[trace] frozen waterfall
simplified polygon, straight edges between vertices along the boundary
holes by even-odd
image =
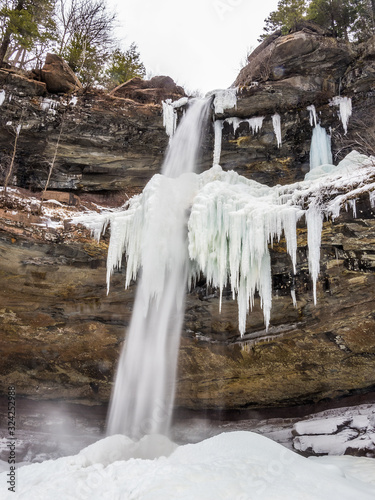
[[[174,387],[178,348],[183,317],[187,278],[187,212],[191,203],[193,186],[189,174],[194,171],[203,128],[206,122],[210,100],[193,102],[178,128],[171,141],[162,170],[163,175],[155,176],[148,190],[144,191],[142,203],[137,198],[111,227],[111,246],[109,250],[109,272],[120,264],[124,248],[128,256],[127,283],[137,275],[137,269],[141,270],[131,322],[118,366],[114,390],[112,394],[107,427],[108,434],[123,434],[134,437],[155,433],[167,433],[174,397]],[[133,260],[137,254],[138,261]]]
[[[113,270],[121,266],[122,258],[126,255],[126,288],[140,275],[131,322],[119,363],[108,417],[108,434],[120,433],[135,437],[151,433],[165,433],[168,428],[173,403],[177,356],[184,311],[185,291],[203,272],[209,284],[220,289],[220,303],[224,287],[230,285],[234,299],[238,301],[238,325],[241,336],[246,332],[246,317],[259,295],[266,329],[270,323],[272,299],[271,248],[274,241],[284,239],[286,250],[290,257],[292,274],[297,270],[297,223],[304,216],[306,221],[309,271],[311,276],[314,302],[317,302],[317,282],[320,269],[320,246],[324,217],[337,217],[342,206],[348,204],[355,210],[355,196],[363,191],[367,179],[372,179],[374,159],[353,151],[336,166],[332,165],[329,136],[318,122],[314,106],[309,107],[313,131],[311,147],[312,170],[303,181],[290,185],[270,187],[248,179],[232,171],[224,171],[219,164],[223,120],[215,120],[215,166],[199,175],[193,173],[211,99],[192,101],[170,141],[162,172],[151,179],[141,194],[130,199],[122,209],[106,213],[85,215],[74,220],[91,228],[98,239],[109,224],[111,233],[107,262],[107,278],[108,288]],[[236,129],[241,121],[247,121],[253,133],[258,132],[263,123],[263,116],[251,119],[225,119]],[[274,129],[281,146],[280,116],[275,114],[273,118]],[[233,92],[215,103],[223,108],[225,98],[232,105]],[[298,299],[295,290],[291,290],[291,301],[295,307]],[[167,111],[171,125],[175,118]]]

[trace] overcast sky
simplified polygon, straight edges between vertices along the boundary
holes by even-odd
[[[117,12],[120,25],[119,33],[124,40],[124,50],[134,41],[137,45],[148,75],[167,75],[190,91],[199,90],[204,93],[210,90],[229,87],[235,79],[246,56],[247,50],[258,45],[257,39],[263,30],[264,20],[277,6],[278,0],[108,0],[109,6]]]

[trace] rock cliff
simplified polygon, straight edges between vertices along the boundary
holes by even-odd
[[[65,215],[52,211],[52,202],[42,218],[37,209],[38,201],[30,201],[31,189],[36,197],[44,185],[61,128],[61,139],[49,189],[75,193],[84,207],[92,201],[114,204],[140,191],[152,175],[158,172],[169,140],[163,129],[161,99],[176,98],[184,93],[165,80],[147,84],[130,83],[110,94],[80,90],[73,95],[49,95],[44,83],[1,69],[2,100],[0,122],[1,165],[6,166],[13,141],[12,128],[22,123],[13,182],[20,190],[2,207],[0,215],[0,241],[2,286],[0,292],[1,349],[0,380],[3,394],[10,382],[16,386],[19,395],[43,399],[63,399],[91,404],[108,402],[116,362],[131,312],[134,290],[123,291],[123,270],[114,275],[110,295],[106,295],[105,275],[106,239],[98,245],[85,230],[60,223],[79,208],[69,207],[69,199],[59,194]],[[181,343],[176,405],[192,409],[241,409],[300,405],[372,392],[375,386],[375,325],[374,308],[375,230],[374,213],[367,193],[357,200],[357,213],[344,211],[335,221],[324,221],[317,306],[313,301],[308,271],[306,229],[302,220],[299,228],[297,275],[292,277],[284,240],[272,248],[273,302],[270,331],[265,332],[259,302],[249,317],[245,337],[239,340],[237,328],[237,309],[229,290],[219,315],[218,295],[202,280],[188,296],[183,337]],[[353,148],[369,154],[373,152],[374,122],[375,39],[356,47],[342,42],[306,26],[286,36],[274,35],[253,53],[234,84],[239,87],[236,107],[217,114],[215,119],[239,118],[237,130],[229,120],[223,122],[221,166],[270,185],[301,181],[308,170],[312,127],[307,106],[315,105],[321,124],[331,133],[335,163]],[[352,98],[353,111],[346,135],[332,99],[338,95]],[[201,170],[211,166],[214,134],[211,126],[202,148]],[[280,114],[282,142],[278,148],[272,116]],[[264,116],[262,128],[253,134],[246,119]],[[292,285],[296,291],[298,308],[294,308],[290,295]],[[153,92],[153,85],[163,85]]]

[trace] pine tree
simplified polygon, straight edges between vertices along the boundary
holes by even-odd
[[[305,16],[308,3],[306,0],[279,0],[276,11],[271,12],[269,16],[265,20],[266,24],[264,28],[265,33],[261,35],[260,40],[265,39],[268,35],[277,30],[281,30],[282,34],[286,34],[297,22],[302,20]]]
[[[16,54],[16,63],[20,60],[21,53],[32,49],[38,45],[43,44],[47,41],[52,41],[55,37],[55,33],[56,27],[54,19],[54,0],[0,0],[0,33],[1,38],[0,49],[0,65],[9,60]]]
[[[359,14],[359,7],[362,2],[355,0],[311,0],[309,7],[308,6],[307,18],[315,22],[321,26],[330,30],[337,37],[349,40],[354,24],[358,18]]]
[[[146,72],[144,64],[140,61],[140,55],[137,48],[137,45],[133,42],[127,51],[123,53],[119,48],[112,53],[110,65],[106,73],[109,87],[114,87],[123,83],[136,76],[143,78],[145,76]]]

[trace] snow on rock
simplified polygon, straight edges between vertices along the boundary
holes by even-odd
[[[375,450],[375,408],[370,405],[366,406],[365,405],[354,408],[341,409],[339,416],[335,413],[339,410],[330,410],[316,414],[295,424],[292,432],[294,436],[293,441],[293,446],[297,451],[312,453],[318,455],[326,454],[329,455],[342,455],[353,452],[358,455],[369,455],[374,456]]]
[[[0,105],[1,107],[4,102],[6,95],[5,91],[4,90],[0,90]]]
[[[337,432],[339,428],[345,426],[353,420],[349,417],[343,416],[335,416],[321,420],[313,420],[301,421],[294,425],[294,431],[297,435],[312,434],[310,435],[325,434],[331,434]]]
[[[110,454],[113,446],[117,450],[116,439],[99,441],[77,455],[18,468],[16,494],[7,490],[6,472],[0,474],[1,499],[54,500],[80,499],[101,500],[123,499],[166,500],[180,498],[206,500],[220,499],[253,500],[331,500],[336,497],[342,500],[369,500],[374,497],[373,468],[370,463],[351,457],[350,465],[355,467],[355,473],[347,473],[348,465],[304,458],[263,436],[251,432],[240,431],[221,434],[196,444],[190,444],[176,448],[169,456],[159,456],[153,459],[143,459],[136,456],[129,459]],[[127,447],[126,437],[120,440]]]

